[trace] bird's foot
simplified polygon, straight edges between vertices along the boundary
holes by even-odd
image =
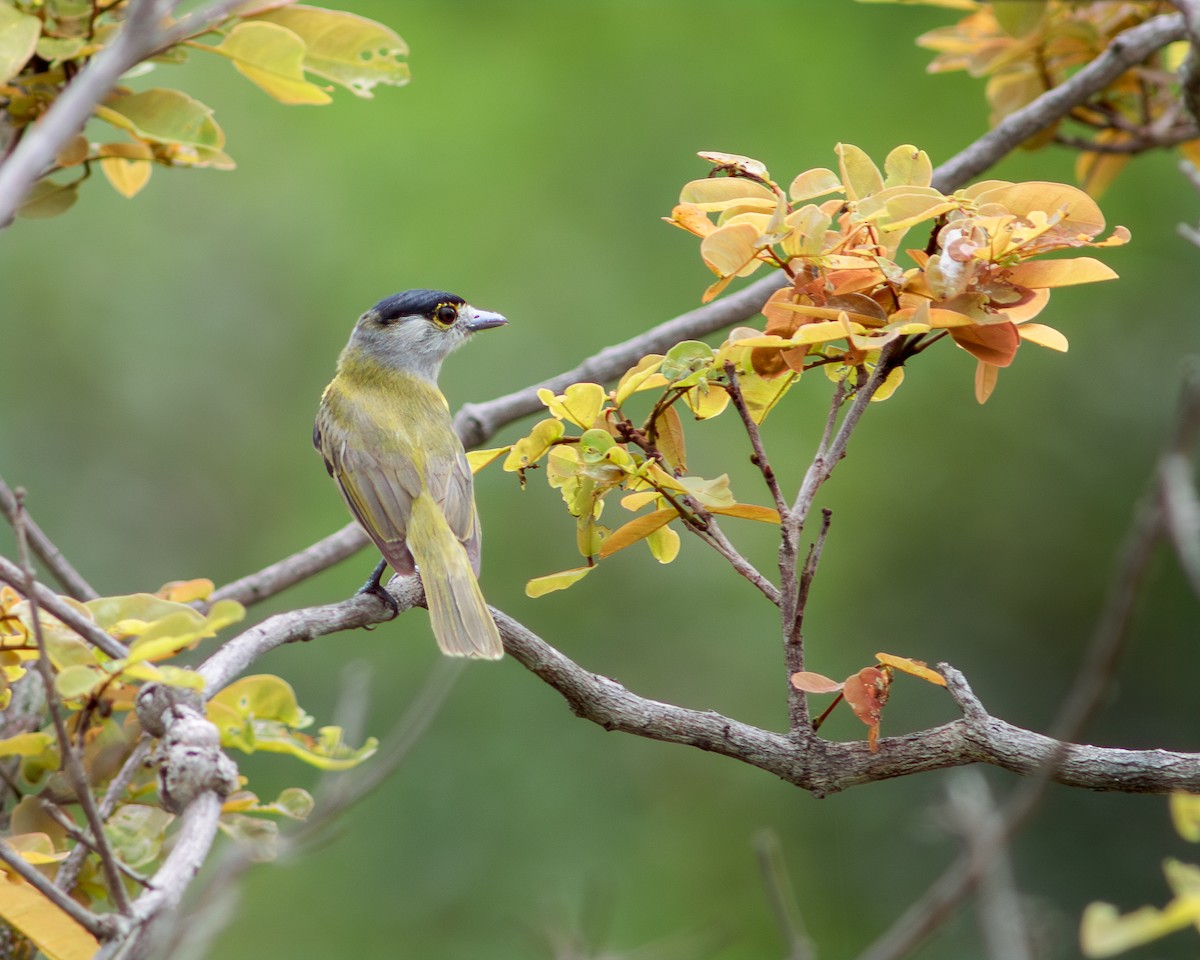
[[[391,595],[381,583],[381,577],[387,566],[387,560],[380,560],[369,579],[359,589],[356,594],[368,594],[376,597],[392,610],[392,616],[388,619],[395,619],[400,613],[399,605],[395,598]]]

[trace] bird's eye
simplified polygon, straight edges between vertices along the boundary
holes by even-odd
[[[435,310],[433,316],[436,322],[440,325],[448,327],[454,323],[458,316],[458,310],[456,306],[452,304],[441,304]]]

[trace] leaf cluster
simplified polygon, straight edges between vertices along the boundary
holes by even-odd
[[[409,80],[406,43],[388,27],[352,13],[283,2],[260,2],[245,4],[201,36],[188,37],[161,50],[136,71],[140,76],[166,64],[180,64],[194,53],[219,56],[272,98],[284,104],[328,104],[334,84],[368,99],[378,84],[401,85]],[[123,85],[113,89],[92,114],[109,131],[91,139],[81,134],[65,146],[17,212],[26,217],[49,217],[64,212],[76,201],[79,187],[97,165],[117,192],[131,198],[147,184],[155,165],[182,168],[232,169],[235,163],[225,151],[225,136],[209,106],[180,90],[162,86],[139,90]],[[0,136],[17,141],[55,102],[87,62],[118,37],[129,14],[129,0],[0,0]]]
[[[203,673],[173,662],[245,615],[242,605],[230,600],[214,602],[203,612],[191,604],[207,600],[213,588],[210,580],[167,583],[158,593],[108,597],[82,602],[64,596],[61,601],[127,649],[125,657],[110,657],[59,619],[40,609],[36,625],[30,603],[10,587],[0,588],[0,699],[7,708],[12,698],[11,685],[35,667],[43,649],[52,669],[55,707],[64,722],[70,744],[61,743],[53,723],[0,740],[0,760],[9,791],[17,798],[4,841],[27,862],[49,874],[71,858],[79,861],[72,896],[83,905],[112,905],[112,894],[71,782],[62,769],[64,749],[76,751],[96,805],[109,804],[104,817],[104,836],[131,892],[161,859],[173,816],[159,799],[157,773],[151,764],[125,769],[144,735],[134,708],[140,691],[149,682],[205,693]],[[246,676],[210,697],[206,716],[219,732],[221,746],[248,752],[264,750],[286,753],[322,770],[346,770],[373,754],[378,743],[372,738],[357,750],[345,744],[339,727],[323,727],[313,736],[302,732],[314,722],[300,707],[290,686],[277,676]],[[51,956],[90,956],[96,941],[41,893],[10,873],[0,905],[0,915]],[[269,860],[275,847],[277,826],[264,815],[304,819],[312,809],[312,798],[301,788],[288,788],[273,802],[262,802],[239,777],[240,789],[225,799],[220,825],[224,832],[251,845],[252,857]]]
[[[1106,224],[1097,204],[1085,192],[1063,183],[987,180],[948,195],[932,187],[932,166],[925,152],[906,144],[888,153],[882,172],[860,148],[838,144],[838,171],[818,167],[796,175],[786,191],[773,181],[762,162],[731,154],[704,153],[714,167],[710,177],[685,184],[669,222],[701,238],[700,255],[718,278],[703,295],[712,300],[733,278],[751,275],[765,265],[783,271],[791,283],[773,294],[763,311],[767,321],[764,338],[755,341],[754,370],[764,378],[788,376],[815,362],[835,365],[829,373],[837,379],[872,370],[883,348],[904,337],[910,355],[947,335],[977,360],[975,395],[981,404],[992,394],[999,370],[1012,363],[1022,340],[1065,352],[1068,341],[1055,329],[1033,321],[1048,305],[1052,288],[1116,278],[1113,270],[1092,257],[1039,261],[1046,254],[1078,248],[1121,245],[1130,237],[1120,226],[1106,239],[1097,241]],[[897,366],[879,399],[889,395],[901,381],[903,369]],[[906,246],[910,233],[919,227],[927,231],[916,246]]]
[[[1154,0],[1095,0],[1085,3],[1057,0],[1038,2],[953,2],[923,0],[934,5],[955,7],[969,12],[958,23],[926,32],[916,43],[936,52],[929,72],[965,71],[986,81],[985,94],[993,126],[1066,80],[1106,51],[1119,34],[1153,18],[1176,11],[1176,4]],[[1102,194],[1136,153],[1157,147],[1177,147],[1183,157],[1193,162],[1200,160],[1200,143],[1194,123],[1183,107],[1178,72],[1189,46],[1182,41],[1169,45],[1125,72],[1063,119],[1047,127],[1023,146],[1032,150],[1056,141],[1080,150],[1076,163],[1076,179],[1093,197]]]
[[[544,388],[537,394],[551,415],[535,424],[528,434],[512,445],[469,454],[475,469],[504,456],[503,470],[518,474],[523,486],[527,471],[544,466],[548,483],[559,491],[569,513],[576,519],[577,545],[587,564],[531,580],[525,590],[531,598],[568,587],[585,577],[599,561],[643,540],[659,563],[671,563],[680,552],[680,536],[671,525],[676,521],[702,534],[710,529],[716,515],[778,524],[780,514],[774,509],[736,501],[726,473],[710,479],[688,473],[686,445],[680,406],[699,421],[719,416],[730,405],[729,376],[741,376],[740,386],[761,422],[795,378],[771,383],[755,374],[749,362],[750,350],[732,337],[717,350],[700,341],[684,341],[663,355],[648,355],[626,373],[612,391],[594,383],[575,383],[559,396]],[[619,495],[620,506],[631,512],[649,511],[612,529],[601,523],[609,495]],[[631,399],[645,392],[654,396],[649,412],[643,416],[632,414]]]

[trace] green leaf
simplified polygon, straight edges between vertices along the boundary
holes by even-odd
[[[636,518],[618,528],[604,541],[599,554],[601,558],[605,558],[646,538],[678,517],[679,513],[673,508],[658,510]]]
[[[277,857],[279,833],[277,823],[262,818],[236,813],[222,815],[218,827],[245,849],[249,858],[255,862],[269,862]]]
[[[159,856],[166,828],[173,819],[172,815],[158,807],[141,804],[126,804],[115,811],[105,824],[104,832],[118,858],[132,868],[142,867],[152,862]]]
[[[584,566],[532,579],[527,582],[525,590],[526,595],[531,598],[537,598],[556,591],[565,589],[577,582],[593,570],[595,566]]]
[[[660,373],[669,381],[673,383],[683,380],[693,373],[711,368],[714,353],[711,347],[702,341],[689,340],[678,343],[667,352],[660,367]]]
[[[370,98],[374,87],[380,83],[399,87],[410,80],[410,67],[400,59],[408,55],[408,47],[401,37],[384,25],[355,14],[296,4],[264,13],[254,19],[279,25],[297,35],[307,46],[303,64],[308,71],[340,85],[361,97]]]
[[[304,78],[305,42],[296,33],[278,24],[266,22],[243,22],[234,27],[219,45],[210,50],[232,59],[235,69],[269,95],[285,104],[326,104],[332,99],[326,91]]]
[[[17,209],[17,215],[29,219],[42,219],[56,216],[68,210],[78,199],[78,180],[64,184],[48,179],[44,179],[36,183],[26,198]]]
[[[224,135],[212,117],[213,109],[176,89],[154,88],[141,92],[116,96],[96,108],[97,117],[148,141],[191,146],[219,150],[224,144]]]
[[[103,674],[93,667],[80,664],[66,667],[58,673],[55,682],[55,690],[63,700],[77,700],[89,694],[107,679]]]
[[[0,0],[0,83],[5,83],[17,75],[34,53],[41,30],[41,22],[38,18],[17,11],[10,3]]]

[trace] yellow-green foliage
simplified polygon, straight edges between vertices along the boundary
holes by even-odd
[[[80,746],[85,775],[96,797],[102,796],[141,738],[142,730],[133,709],[141,685],[153,681],[204,692],[202,674],[171,662],[245,616],[240,603],[219,600],[202,612],[189,604],[206,600],[213,588],[210,580],[166,584],[158,593],[99,598],[85,603],[61,599],[129,649],[128,657],[110,658],[49,613],[40,610],[40,631],[55,678],[55,690],[68,732]],[[249,752],[265,750],[287,753],[323,770],[348,769],[373,754],[378,743],[372,738],[356,750],[343,743],[340,727],[322,727],[314,737],[301,732],[314,722],[300,707],[290,686],[278,677],[263,675],[241,678],[208,700],[208,717],[219,730],[222,746]],[[60,771],[60,747],[52,724],[0,741],[0,759],[16,759],[16,780],[23,794],[4,839],[31,865],[51,866],[64,860],[78,841],[42,807],[42,800],[69,795],[69,785]],[[106,822],[106,834],[117,858],[131,870],[151,872],[158,861],[173,817],[158,804],[156,773],[145,767],[134,774]],[[0,916],[24,933],[49,957],[91,957],[96,941],[49,900],[11,875],[0,903]],[[220,825],[225,832],[250,843],[256,858],[270,857],[277,829],[264,815],[304,819],[312,809],[312,798],[301,788],[287,788],[274,802],[264,803],[247,789],[226,798]],[[33,667],[39,651],[29,603],[7,586],[0,589],[0,674],[6,699],[9,685]],[[84,862],[74,896],[89,905],[109,896],[92,853]]]
[[[679,534],[669,525],[678,520],[703,534],[713,514],[779,523],[776,509],[736,502],[726,476],[707,479],[688,474],[681,404],[699,422],[726,411],[735,387],[748,418],[760,424],[804,371],[820,366],[847,399],[871,377],[885,347],[902,345],[906,362],[936,340],[947,336],[976,360],[976,398],[982,403],[992,393],[999,370],[1011,364],[1022,341],[1065,352],[1068,341],[1058,330],[1032,321],[1049,303],[1051,288],[1111,279],[1117,274],[1093,257],[1036,261],[1047,252],[1125,244],[1129,233],[1120,227],[1106,240],[1097,240],[1106,223],[1095,201],[1074,186],[1043,182],[1015,183],[989,180],[948,195],[931,186],[933,167],[925,152],[906,144],[890,152],[881,171],[863,151],[849,144],[837,145],[838,171],[818,167],[797,175],[785,192],[760,161],[731,154],[701,153],[715,167],[709,177],[686,184],[668,222],[701,238],[700,255],[719,279],[703,294],[710,301],[732,280],[769,266],[785,275],[764,308],[765,330],[736,327],[716,349],[700,341],[682,341],[665,354],[644,356],[610,391],[595,383],[574,383],[559,396],[543,388],[538,395],[550,414],[510,447],[476,452],[471,461],[476,470],[504,455],[503,469],[521,475],[545,461],[546,476],[576,520],[578,547],[587,564],[531,580],[525,591],[534,597],[571,586],[593,570],[596,562],[644,539],[658,561],[668,563],[679,553]],[[607,497],[616,492],[628,511],[652,510],[613,529],[600,523]],[[870,399],[888,398],[903,381],[905,366],[894,365]],[[648,416],[635,418],[627,407],[637,393],[655,394]]]
[[[194,51],[228,58],[236,70],[277,101],[287,104],[323,104],[331,101],[332,83],[368,99],[377,84],[402,85],[409,80],[406,43],[388,27],[352,13],[306,6],[264,2],[248,4],[204,34],[186,39],[164,50],[141,67],[143,73],[164,64],[181,63]],[[75,202],[78,187],[96,164],[117,192],[130,198],[145,186],[155,165],[231,170],[235,163],[224,150],[225,137],[208,106],[180,90],[158,87],[137,91],[120,85],[94,110],[94,117],[112,130],[94,142],[81,134],[65,147],[18,211],[26,217],[59,215]],[[125,0],[103,5],[80,4],[74,0],[0,0],[0,108],[13,137],[46,112],[85,63],[118,36],[128,9]],[[61,171],[72,171],[67,180],[53,177]]]

